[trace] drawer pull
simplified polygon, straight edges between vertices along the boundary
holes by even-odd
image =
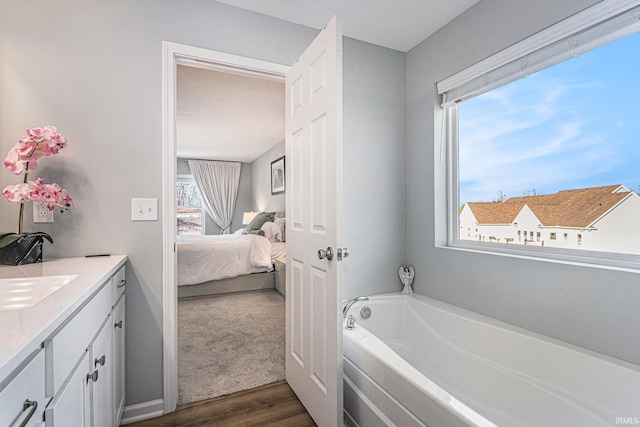
[[[99,364],[102,366],[104,366],[106,361],[106,358],[104,354],[101,358],[96,358],[94,362],[94,366],[97,366]]]
[[[99,374],[98,370],[96,370],[92,373],[87,374],[87,382],[91,381],[96,382],[98,379],[98,374]]]
[[[25,427],[29,421],[32,417],[36,410],[38,405],[38,401],[32,401],[27,399],[23,403],[23,407],[22,412],[26,411],[30,409],[29,413],[27,417],[19,426],[20,427]]]
[[[117,288],[121,288],[125,286],[126,284],[126,279],[122,279],[118,285],[117,284]]]
[[[115,326],[113,327],[122,328],[123,326],[123,321],[121,320],[113,325]]]

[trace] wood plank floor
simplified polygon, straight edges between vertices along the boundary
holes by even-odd
[[[214,426],[240,426],[245,427],[256,426],[311,427],[316,425],[285,380],[251,389],[179,407],[175,412],[156,418],[131,424],[130,427],[169,427]]]

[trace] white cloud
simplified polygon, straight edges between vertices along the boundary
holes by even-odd
[[[562,188],[563,183],[578,182],[603,173],[616,166],[619,160],[614,144],[606,141],[606,135],[587,129],[589,121],[580,111],[579,99],[568,95],[592,86],[578,83],[569,83],[536,75],[527,79],[516,82],[460,105],[460,172],[461,202],[479,200],[494,200],[499,190],[510,196],[521,196],[523,192],[534,188],[540,192],[554,192]]]

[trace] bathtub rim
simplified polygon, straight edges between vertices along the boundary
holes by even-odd
[[[465,319],[479,322],[494,328],[506,330],[512,333],[524,336],[543,343],[557,346],[566,349],[579,352],[606,362],[611,363],[636,372],[640,375],[640,365],[577,345],[555,338],[482,314],[473,311],[459,306],[417,293],[407,294],[400,292],[392,292],[390,293],[374,294],[368,296],[369,300],[361,301],[356,303],[351,307],[350,312],[367,304],[389,298],[402,301],[413,298],[431,306],[439,311]]]

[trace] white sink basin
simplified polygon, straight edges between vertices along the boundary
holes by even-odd
[[[41,301],[67,284],[77,277],[77,275],[64,275],[62,276],[48,276],[25,278],[0,279],[0,311],[25,309],[33,306]]]

